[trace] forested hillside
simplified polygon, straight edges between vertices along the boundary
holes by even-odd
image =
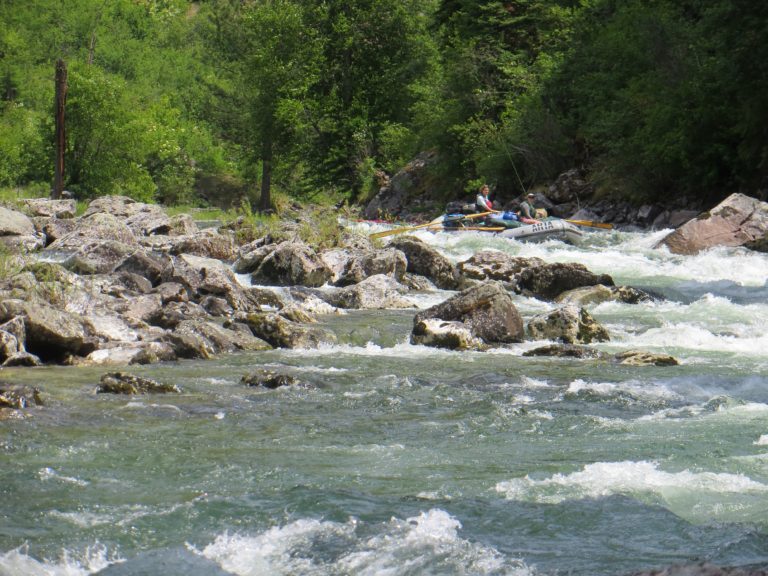
[[[50,190],[54,167],[54,76],[56,60],[63,59],[68,68],[66,187],[81,198],[117,193],[157,202],[226,205],[246,199],[255,207],[267,208],[276,198],[364,200],[377,191],[380,174],[392,174],[422,150],[438,151],[433,177],[435,192],[448,198],[487,180],[509,197],[575,166],[586,171],[599,193],[639,202],[686,196],[715,201],[736,190],[764,197],[768,179],[768,3],[737,0],[377,0],[311,2],[304,0],[34,0],[0,0],[0,186]]]

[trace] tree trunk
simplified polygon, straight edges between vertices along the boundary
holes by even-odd
[[[62,194],[64,185],[64,156],[66,145],[65,122],[65,112],[67,89],[67,70],[65,62],[60,58],[56,64],[56,71],[55,82],[56,86],[55,97],[55,127],[56,149],[54,184],[51,194],[51,198],[56,199],[60,198]]]
[[[271,136],[266,136],[263,143],[262,168],[262,176],[259,209],[262,213],[271,210],[271,185],[272,163],[272,141]]]

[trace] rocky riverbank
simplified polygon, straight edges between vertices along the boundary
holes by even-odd
[[[458,349],[481,349],[533,339],[550,339],[573,345],[604,341],[610,337],[581,306],[582,302],[610,299],[633,301],[649,297],[630,287],[616,287],[609,275],[595,275],[580,264],[548,264],[538,259],[515,258],[496,251],[479,252],[466,261],[455,264],[416,237],[400,236],[385,245],[375,244],[365,236],[339,231],[340,245],[323,251],[307,244],[296,235],[278,242],[269,235],[241,244],[234,229],[199,229],[189,216],[170,217],[158,206],[139,203],[124,197],[104,197],[93,201],[83,215],[75,218],[72,203],[40,200],[27,204],[32,216],[6,209],[2,213],[5,244],[25,248],[27,252],[6,256],[6,275],[0,286],[0,361],[6,366],[51,364],[128,365],[213,356],[243,350],[321,346],[335,339],[317,320],[325,314],[336,314],[348,309],[406,308],[412,306],[404,296],[410,291],[442,289],[458,291],[448,302],[415,315],[412,339],[414,343]],[[546,317],[530,319],[525,327],[510,296],[516,293],[564,304]]]

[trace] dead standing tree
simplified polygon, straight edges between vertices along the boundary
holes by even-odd
[[[55,97],[55,127],[56,153],[54,183],[51,195],[53,199],[61,198],[64,184],[64,157],[66,145],[65,122],[65,112],[67,89],[67,70],[65,62],[60,58],[56,64],[56,73],[55,82],[56,86]]]

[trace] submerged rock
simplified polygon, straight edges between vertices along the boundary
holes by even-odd
[[[103,375],[100,379],[100,383],[96,391],[98,393],[108,393],[133,395],[151,393],[180,393],[181,391],[175,384],[162,384],[153,380],[130,374],[123,372],[112,372]]]
[[[522,356],[529,357],[541,356],[550,357],[573,358],[585,359],[604,358],[608,356],[604,353],[588,346],[569,344],[553,344],[540,347],[524,352]]]
[[[334,334],[321,328],[301,324],[287,319],[276,313],[254,313],[246,316],[245,320],[255,336],[264,340],[273,346],[279,348],[316,348],[324,344],[333,344],[337,341]]]
[[[650,295],[641,290],[627,286],[606,286],[598,283],[598,285],[581,287],[561,293],[554,301],[563,304],[571,304],[582,306],[610,301],[615,301],[630,304],[635,304],[652,300]]]
[[[674,366],[679,365],[679,361],[673,357],[669,355],[636,350],[631,350],[616,354],[615,358],[621,365],[642,366]]]
[[[30,386],[7,383],[0,382],[0,408],[23,409],[32,406],[42,406],[43,404],[39,389]]]
[[[607,330],[595,320],[585,309],[575,305],[566,305],[549,313],[536,316],[529,321],[527,328],[528,336],[534,340],[554,340],[569,344],[588,344],[594,342],[602,342],[610,340]]]
[[[706,562],[683,565],[675,565],[667,567],[632,573],[625,576],[768,576],[768,570],[733,567],[719,567]]]
[[[290,375],[279,373],[273,370],[265,369],[260,369],[256,371],[245,375],[241,379],[241,384],[251,387],[263,387],[273,389],[284,386],[291,386],[300,384],[300,379]]]

